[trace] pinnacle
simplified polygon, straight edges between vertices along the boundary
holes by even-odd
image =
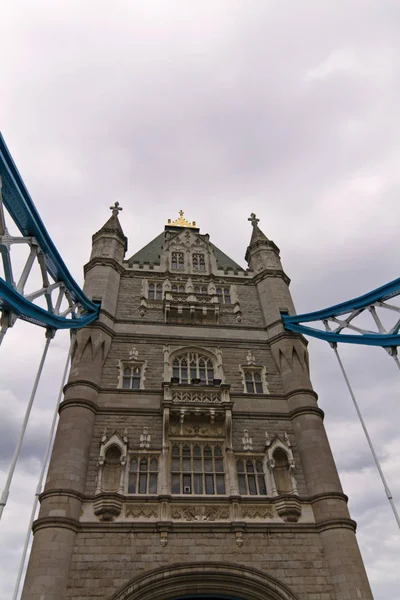
[[[250,217],[247,219],[252,222],[251,223],[253,228],[252,234],[250,242],[250,246],[251,246],[255,243],[261,241],[269,242],[268,238],[265,235],[259,227],[258,225],[259,219],[257,218],[256,217],[255,213],[251,213]]]

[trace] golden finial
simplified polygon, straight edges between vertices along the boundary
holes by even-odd
[[[176,220],[172,222],[171,219],[168,219],[168,225],[172,226],[188,228],[195,228],[196,226],[196,222],[194,221],[191,223],[184,218],[184,212],[181,208],[181,210],[179,210],[179,216]]]

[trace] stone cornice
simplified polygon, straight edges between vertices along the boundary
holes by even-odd
[[[55,489],[44,490],[39,496],[40,503],[44,500],[49,498],[63,496],[72,498],[82,502],[88,498],[84,494],[70,489],[64,488],[53,488]]]
[[[300,416],[313,414],[319,416],[323,421],[324,417],[324,413],[320,408],[316,407],[298,407],[289,413],[292,420]]]
[[[290,399],[291,397],[296,396],[302,394],[311,396],[317,400],[318,400],[318,396],[316,392],[311,388],[297,388],[289,392],[284,394],[285,399]]]
[[[98,393],[99,393],[101,389],[100,386],[89,380],[82,379],[80,380],[77,379],[67,383],[64,387],[63,391],[65,395],[66,391],[74,387],[79,386],[89,387],[93,389]]]
[[[332,519],[321,521],[316,524],[316,528],[319,533],[332,529],[349,529],[354,532],[356,531],[357,525],[355,521],[349,518],[342,518],[340,519]]]
[[[252,282],[257,285],[261,281],[269,277],[276,278],[280,278],[289,286],[291,281],[289,277],[285,274],[283,270],[264,269],[258,273],[252,278]]]
[[[59,415],[64,410],[71,407],[79,407],[87,409],[91,411],[95,414],[98,412],[98,408],[96,404],[90,400],[84,399],[77,399],[71,398],[73,399],[68,399],[63,401],[60,405],[59,410]]]
[[[216,532],[225,533],[232,533],[239,528],[245,532],[263,532],[271,534],[278,534],[319,533],[332,529],[349,529],[354,532],[356,531],[356,522],[351,519],[330,519],[317,524],[311,523],[278,523],[274,522],[262,523],[253,523],[248,521],[214,522],[201,522],[197,521],[185,522],[158,521],[140,522],[136,521],[118,522],[78,522],[72,519],[57,517],[48,517],[36,520],[33,525],[33,532],[46,528],[60,528],[69,529],[75,532],[112,533],[120,533],[145,532],[150,534],[162,531],[189,533],[193,532],[202,533]]]
[[[117,260],[113,258],[99,257],[95,257],[84,265],[84,276],[86,277],[89,271],[96,266],[107,266],[111,267],[115,270],[121,275],[125,272],[125,268]]]
[[[77,521],[73,519],[62,517],[46,517],[44,518],[39,518],[33,523],[32,530],[35,535],[37,531],[43,529],[52,528],[52,529],[56,528],[67,529],[76,533],[81,529],[81,524]]]
[[[296,498],[302,503],[315,503],[321,501],[333,499],[338,499],[348,503],[348,498],[343,492],[327,492],[310,496],[289,494],[277,496],[258,497],[238,496],[195,496],[163,494],[164,495],[147,495],[143,497],[135,495],[125,495],[114,492],[102,492],[99,494],[85,494],[66,488],[56,488],[43,491],[38,498],[41,502],[47,498],[64,496],[73,498],[82,502],[92,502],[97,498],[101,497],[106,498],[115,498],[127,504],[141,504],[149,502],[156,502],[154,503],[167,502],[173,504],[179,504],[183,502],[188,505],[199,503],[199,498],[206,501],[208,505],[226,503],[238,502],[243,505],[249,504],[254,505],[258,504],[261,506],[272,505],[283,498],[289,499]]]
[[[273,344],[282,340],[291,339],[295,338],[303,342],[305,346],[308,346],[308,341],[302,334],[285,330],[280,333],[268,339],[268,343],[272,345]],[[282,319],[278,319],[272,323],[267,327],[263,329],[268,330],[279,324],[283,325]]]
[[[348,501],[348,496],[341,492],[335,492],[331,491],[333,492],[328,492],[317,494],[313,496],[309,497],[309,499],[308,499],[311,504],[322,501],[332,499],[338,499],[344,501],[346,504]]]

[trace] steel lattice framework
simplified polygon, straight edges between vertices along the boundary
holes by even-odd
[[[70,274],[47,231],[38,213],[1,134],[0,135],[0,251],[3,265],[4,277],[0,277],[0,308],[2,315],[2,333],[19,318],[40,326],[53,329],[75,329],[80,328],[94,320],[98,316],[99,307],[88,299]],[[13,256],[12,249],[17,245],[25,245],[28,251],[19,278],[15,280]],[[11,235],[7,226],[7,213],[18,228],[20,235]],[[37,273],[33,281],[33,290],[27,294],[25,290],[36,269]]]
[[[281,314],[285,329],[324,340],[332,344],[341,343],[358,344],[383,347],[388,350],[393,349],[400,345],[400,306],[396,303],[400,298],[400,278],[399,278],[364,295],[328,308],[310,313],[291,316],[287,314]],[[317,326],[312,327],[304,323],[313,323]],[[317,328],[322,323],[326,330]]]

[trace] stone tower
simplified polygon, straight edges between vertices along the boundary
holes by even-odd
[[[67,384],[39,517],[34,525],[34,539],[22,600],[171,600],[208,597],[241,600],[372,600],[372,596],[355,536],[355,523],[350,517],[323,424],[323,415],[310,381],[306,343],[303,337],[283,330],[281,311],[294,312],[287,276],[282,269],[278,247],[261,232],[255,214],[251,215],[252,235],[246,253],[247,269],[238,266],[182,215],[145,247],[126,260],[127,240],[120,226],[117,203],[108,222],[94,235],[91,259],[85,267],[85,293],[101,305],[100,319],[77,333],[70,376]]]

